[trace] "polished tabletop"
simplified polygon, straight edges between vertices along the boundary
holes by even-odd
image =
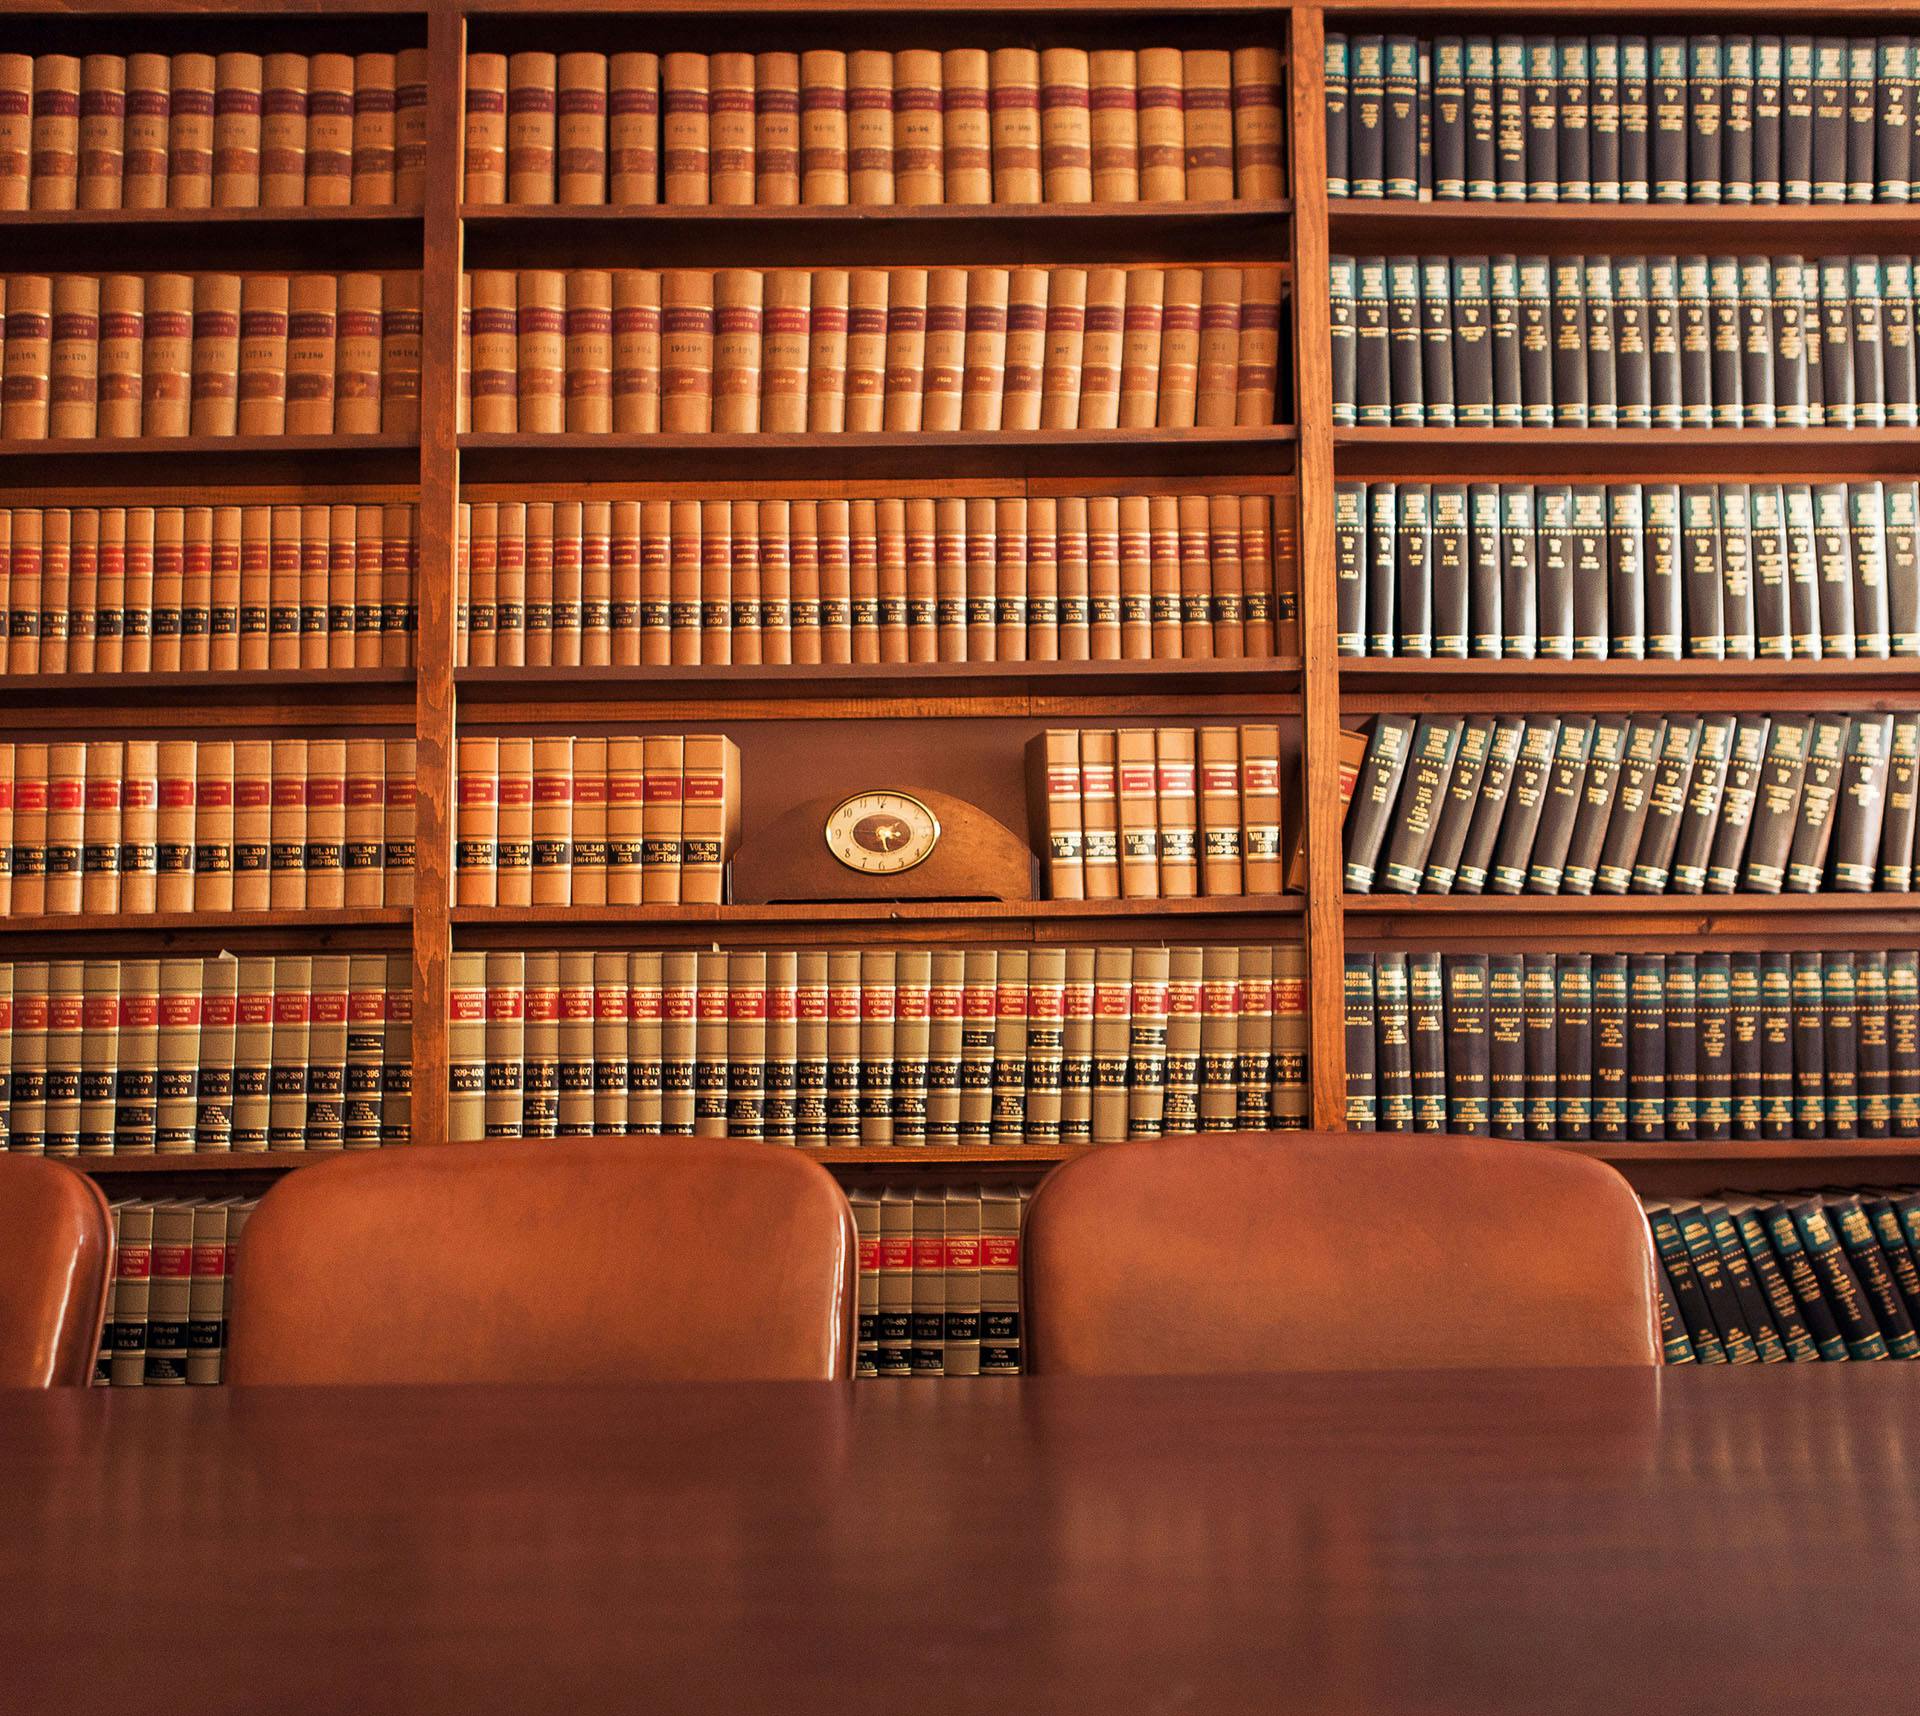
[[[0,1708],[10,1716],[144,1711],[491,1712],[1047,1712],[1711,1712],[1915,1710],[1920,1692],[1920,1366],[1882,1364],[1705,1371],[1364,1374],[1183,1381],[1011,1381],[536,1389],[105,1391],[0,1395]]]

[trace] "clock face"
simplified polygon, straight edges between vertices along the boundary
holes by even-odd
[[[923,862],[933,851],[942,829],[930,808],[903,792],[878,790],[853,796],[837,806],[827,817],[824,831],[828,849],[841,864],[862,874],[882,876],[904,872]]]

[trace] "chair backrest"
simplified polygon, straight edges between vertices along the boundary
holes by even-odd
[[[263,1198],[239,1244],[227,1371],[232,1383],[570,1382],[703,1379],[830,1379],[850,1375],[856,1255],[850,1205],[821,1166],[773,1145],[705,1139],[580,1138],[425,1146],[339,1159],[289,1175]]]
[[[107,1202],[96,1182],[54,1161],[28,1156],[0,1156],[0,1301],[0,1387],[84,1386],[92,1379],[113,1271],[112,1221]]]
[[[1045,1374],[1155,1374],[1659,1363],[1652,1248],[1642,1211],[1626,1181],[1605,1165],[1543,1147],[1476,1139],[1224,1134],[1184,1140],[1104,1146],[1053,1171],[1031,1199],[1023,1236],[1024,1351],[1029,1370]]]

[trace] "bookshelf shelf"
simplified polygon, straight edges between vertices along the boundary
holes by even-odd
[[[74,709],[85,709],[89,728],[228,728],[276,725],[371,726],[411,727],[415,677],[410,669],[340,669],[0,676],[0,737],[17,730],[58,730],[72,726]]]
[[[1545,697],[1555,707],[1591,712],[1626,712],[1654,706],[1704,711],[1809,711],[1841,706],[1865,711],[1911,707],[1920,690],[1920,660],[1700,661],[1488,661],[1403,658],[1343,658],[1339,664],[1341,706],[1350,715],[1455,710],[1486,713],[1537,710]]]
[[[1517,480],[1537,476],[1671,480],[1681,472],[1690,478],[1872,477],[1909,474],[1920,461],[1920,430],[1753,429],[1608,430],[1355,428],[1332,430],[1336,472],[1343,478],[1480,478],[1492,473]]]
[[[387,947],[403,941],[412,916],[407,907],[317,911],[293,910],[163,913],[103,916],[75,915],[35,915],[0,918],[0,951],[28,953],[73,945],[120,953],[165,947],[184,951],[219,950],[231,944],[274,946],[291,945],[318,950],[352,944]]]
[[[1531,253],[1586,252],[1602,245],[1623,251],[1762,249],[1806,254],[1901,245],[1914,220],[1911,204],[1816,205],[1567,203],[1459,201],[1437,202],[1353,198],[1328,200],[1329,234],[1334,247],[1357,252],[1509,253],[1522,248]]]
[[[199,436],[111,439],[0,439],[0,489],[95,486],[113,488],[115,500],[124,481],[185,487],[238,482],[297,486],[328,482],[408,482],[418,478],[418,438],[412,435],[382,434],[361,436]]]
[[[342,207],[76,210],[13,211],[4,216],[10,267],[42,266],[63,272],[82,267],[126,268],[129,240],[138,245],[140,267],[176,266],[186,269],[216,267],[418,267],[423,213],[418,207],[348,206]]]

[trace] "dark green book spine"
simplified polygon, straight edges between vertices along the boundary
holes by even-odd
[[[1486,1137],[1489,1131],[1489,1082],[1488,957],[1483,954],[1449,954],[1442,959],[1446,1009],[1447,1129],[1456,1133]]]
[[[1645,821],[1633,866],[1632,893],[1659,894],[1666,890],[1674,848],[1677,842],[1686,786],[1692,772],[1702,721],[1697,715],[1671,718],[1663,736],[1661,754],[1647,797]]]
[[[1756,660],[1756,637],[1749,487],[1746,483],[1726,482],[1717,487],[1720,516],[1720,555],[1722,579],[1722,624],[1725,658],[1733,660]]]
[[[1325,143],[1328,179],[1327,193],[1330,198],[1344,198],[1351,194],[1349,159],[1350,105],[1349,94],[1349,42],[1344,32],[1328,31],[1324,38],[1323,79],[1325,94]]]
[[[1812,98],[1812,201],[1819,204],[1841,203],[1847,199],[1847,42],[1844,38],[1820,37],[1813,43]]]
[[[1673,1218],[1685,1243],[1710,1314],[1719,1330],[1729,1364],[1759,1363],[1760,1357],[1753,1334],[1745,1320],[1745,1310],[1730,1281],[1723,1259],[1700,1207],[1687,1205],[1673,1208]]]
[[[1527,91],[1525,161],[1528,200],[1538,202],[1556,202],[1559,196],[1558,137],[1559,116],[1558,59],[1555,37],[1543,36],[1526,39]]]
[[[1596,36],[1591,40],[1590,69],[1590,173],[1593,201],[1616,204],[1622,200],[1620,134],[1621,120],[1620,41],[1616,36]]]
[[[1383,133],[1383,163],[1384,191],[1386,198],[1412,200],[1418,196],[1418,41],[1411,36],[1388,36],[1385,43]]]
[[[1467,178],[1467,106],[1465,41],[1459,36],[1443,36],[1434,40],[1432,54],[1432,135],[1433,151],[1432,188],[1434,200],[1459,200],[1465,198]]]
[[[1703,953],[1697,956],[1696,981],[1697,1030],[1697,1087],[1696,1138],[1703,1143],[1724,1142],[1731,1138],[1732,1088],[1731,1031],[1731,962],[1728,954]]]
[[[1852,1356],[1839,1317],[1825,1290],[1822,1273],[1816,1269],[1789,1205],[1778,1203],[1764,1207],[1759,1214],[1783,1272],[1794,1293],[1821,1358],[1828,1361],[1843,1361]]]
[[[1357,422],[1356,369],[1356,274],[1354,258],[1337,254],[1330,259],[1329,287],[1332,417],[1334,427],[1351,427]]]
[[[1748,891],[1768,893],[1782,892],[1805,773],[1812,723],[1803,717],[1786,717],[1772,721],[1761,771],[1744,866],[1744,888]]]
[[[1644,430],[1652,426],[1652,382],[1647,271],[1644,258],[1623,255],[1612,260],[1613,354],[1613,393],[1618,427]]]
[[[1870,1224],[1910,1323],[1920,1315],[1920,1273],[1891,1199],[1883,1197],[1863,1197],[1858,1200]]]
[[[1470,623],[1468,488],[1462,483],[1437,483],[1432,489],[1431,594],[1432,654],[1439,659],[1467,659]]]
[[[1572,660],[1574,627],[1572,513],[1572,490],[1567,484],[1539,484],[1535,490],[1536,504],[1535,554],[1536,561],[1537,653],[1541,659]]]
[[[1625,716],[1605,716],[1595,720],[1590,750],[1568,847],[1561,892],[1584,896],[1593,894],[1599,860],[1618,785],[1630,723]]]
[[[1714,394],[1712,306],[1709,259],[1703,256],[1682,256],[1678,263],[1679,387],[1677,402],[1679,427],[1704,428],[1712,427]],[[1656,392],[1656,405],[1664,403]]]
[[[1772,263],[1768,257],[1743,256],[1738,262],[1741,339],[1741,423],[1747,427],[1771,428],[1775,423],[1774,312],[1772,298]]]
[[[1731,204],[1751,204],[1755,199],[1755,125],[1754,38],[1738,34],[1724,38],[1722,52],[1723,78],[1721,125],[1722,200]]]
[[[1621,37],[1620,46],[1621,79],[1620,94],[1621,123],[1620,166],[1622,202],[1645,204],[1651,199],[1649,152],[1650,123],[1649,94],[1649,43],[1644,36]]]
[[[1349,892],[1364,893],[1372,890],[1377,860],[1405,768],[1414,726],[1412,717],[1383,716],[1376,719],[1356,788],[1355,801],[1349,821],[1344,883]]]
[[[1856,1018],[1858,1022],[1857,1074],[1859,1125],[1858,1135],[1863,1139],[1884,1140],[1892,1136],[1891,1081],[1888,999],[1888,955],[1879,951],[1854,954]]]
[[[1920,956],[1911,950],[1896,950],[1888,954],[1887,982],[1889,1078],[1892,1131],[1896,1136],[1911,1137],[1920,1134]]]
[[[1489,956],[1489,1070],[1490,1136],[1516,1140],[1526,1138],[1526,1057],[1524,1033],[1524,963],[1522,955],[1497,953]]]
[[[1805,205],[1812,201],[1812,160],[1814,43],[1810,36],[1785,37],[1783,48],[1781,146],[1782,202]]]
[[[1653,427],[1674,428],[1682,426],[1681,323],[1677,259],[1659,255],[1647,259],[1649,386]]]
[[[1816,952],[1791,952],[1793,1072],[1795,1137],[1819,1140],[1827,1136],[1824,990],[1820,955]]]
[[[1612,896],[1626,893],[1631,883],[1635,855],[1639,847],[1647,815],[1650,792],[1663,745],[1665,726],[1658,718],[1635,717],[1629,727],[1624,746],[1620,774],[1596,870],[1593,892]]]
[[[1849,280],[1849,294],[1852,312],[1850,341],[1854,384],[1854,428],[1873,429],[1885,427],[1884,350],[1880,263],[1877,257],[1852,258]]]
[[[1404,1133],[1413,1130],[1413,1091],[1409,1017],[1407,955],[1384,952],[1374,956],[1372,973],[1374,1046],[1375,1126],[1381,1132]]]
[[[1711,846],[1721,812],[1729,760],[1737,724],[1734,715],[1703,716],[1691,772],[1685,792],[1671,870],[1670,891],[1683,894],[1699,894],[1705,889]]]
[[[1782,199],[1783,42],[1779,36],[1761,36],[1754,38],[1754,82],[1752,102],[1753,142],[1753,201],[1776,206]]]
[[[1819,364],[1822,379],[1817,396],[1822,402],[1821,425],[1832,428],[1855,428],[1856,381],[1852,358],[1852,307],[1850,301],[1850,271],[1847,257],[1821,259],[1817,271],[1818,288]]]
[[[1788,1352],[1774,1325],[1766,1299],[1753,1274],[1742,1241],[1724,1204],[1704,1204],[1699,1209],[1745,1326],[1751,1336],[1757,1357],[1763,1363],[1788,1363]]]
[[[1858,1048],[1854,957],[1848,953],[1829,953],[1822,958],[1822,1009],[1825,1041],[1823,1053],[1826,1100],[1826,1136],[1831,1139],[1852,1141],[1858,1137]]]
[[[1468,38],[1465,45],[1465,184],[1463,195],[1472,200],[1494,200],[1497,183],[1496,143],[1497,125],[1494,43],[1491,37],[1478,36]]]
[[[1571,547],[1572,561],[1572,653],[1575,660],[1604,660],[1609,654],[1609,596],[1608,529],[1604,486],[1596,483],[1575,485],[1572,491]]]
[[[1680,489],[1673,483],[1646,484],[1643,493],[1643,536],[1645,657],[1652,660],[1681,660],[1684,636]]]
[[[1551,717],[1529,721],[1512,774],[1506,811],[1500,825],[1498,842],[1487,888],[1494,894],[1517,894],[1524,888],[1527,864],[1543,807],[1546,787],[1561,724]]]
[[[1451,300],[1452,265],[1448,257],[1424,258],[1419,271],[1421,305],[1423,422],[1430,427],[1453,427],[1456,422],[1453,349],[1454,341],[1454,310]]]
[[[1696,35],[1689,39],[1689,121],[1688,156],[1689,200],[1696,203],[1719,203],[1722,199],[1722,62],[1720,37],[1713,35]]]
[[[1761,1137],[1772,1142],[1795,1138],[1794,1012],[1790,955],[1784,952],[1768,952],[1760,954],[1761,1034]]]
[[[1346,1058],[1346,1124],[1350,1130],[1370,1131],[1377,1129],[1377,1101],[1375,1067],[1375,1016],[1374,961],[1366,954],[1348,954],[1345,961],[1344,992],[1344,1031]]]
[[[1766,1300],[1771,1319],[1790,1359],[1796,1362],[1817,1362],[1823,1357],[1803,1315],[1799,1303],[1774,1254],[1763,1223],[1751,1204],[1735,1205],[1730,1212],[1737,1233],[1746,1252],[1752,1273]]]
[[[1385,40],[1378,35],[1352,36],[1350,43],[1350,107],[1349,154],[1350,194],[1357,198],[1379,198],[1385,195]]]
[[[1585,428],[1589,426],[1589,397],[1587,352],[1587,317],[1584,294],[1585,260],[1580,256],[1554,258],[1551,265],[1552,348],[1550,375],[1553,426],[1560,428]]]
[[[1877,179],[1875,158],[1877,125],[1876,81],[1877,41],[1871,37],[1856,37],[1847,44],[1847,132],[1846,161],[1847,201],[1854,203],[1872,203],[1875,199]]]
[[[1502,653],[1502,615],[1500,515],[1499,487],[1490,483],[1478,483],[1468,486],[1468,588],[1469,654],[1472,659],[1498,659]]]
[[[1915,73],[1914,44],[1909,36],[1881,36],[1877,45],[1876,136],[1874,155],[1878,174],[1874,200],[1902,204],[1911,200],[1913,184],[1912,145],[1914,119]]]
[[[1522,201],[1527,199],[1527,149],[1528,95],[1525,38],[1518,36],[1499,36],[1494,45],[1496,132],[1496,187],[1498,200]]]
[[[1809,425],[1810,381],[1804,266],[1796,258],[1775,259],[1771,267],[1772,342],[1774,373],[1772,388],[1775,426],[1801,429]]]
[[[1421,316],[1420,263],[1417,257],[1397,256],[1387,258],[1389,395],[1394,426],[1421,427],[1427,422],[1423,385],[1424,337]]]
[[[1685,1327],[1698,1362],[1705,1364],[1727,1364],[1727,1354],[1693,1265],[1689,1250],[1672,1211],[1657,1205],[1647,1213],[1657,1255],[1673,1290],[1676,1310]]]
[[[1814,718],[1799,809],[1787,863],[1785,891],[1810,894],[1820,889],[1831,843],[1851,724],[1845,716],[1819,716]]]
[[[1720,562],[1719,500],[1713,484],[1683,486],[1681,493],[1682,531],[1681,536],[1686,646],[1688,657],[1718,660],[1725,658],[1724,591]]]
[[[1526,890],[1531,893],[1556,894],[1561,891],[1568,852],[1578,811],[1595,727],[1593,717],[1564,720],[1557,739],[1553,761],[1547,777],[1540,818],[1526,863]]]
[[[1488,259],[1479,257],[1453,258],[1449,293],[1451,323],[1442,329],[1448,341],[1449,384],[1455,422],[1462,427],[1489,427],[1495,423],[1495,369]],[[1429,374],[1437,386],[1437,354],[1430,352]],[[1450,266],[1444,260],[1437,265],[1444,270]]]
[[[1871,892],[1875,883],[1884,821],[1893,723],[1890,716],[1861,715],[1852,722],[1842,773],[1831,844],[1831,888],[1844,892]]]
[[[1784,494],[1779,484],[1753,484],[1750,493],[1750,531],[1754,612],[1755,653],[1760,660],[1786,660],[1792,655],[1788,600],[1788,564]]]
[[[1628,976],[1626,955],[1601,954],[1593,956],[1593,1017],[1592,1139],[1599,1142],[1624,1142],[1629,1136],[1628,1050]]]
[[[1396,605],[1399,583],[1399,507],[1398,484],[1376,482],[1365,487],[1367,572],[1364,622],[1367,653],[1390,658],[1395,652],[1397,637]]]
[[[1498,427],[1521,427],[1524,421],[1523,332],[1519,288],[1519,265],[1513,256],[1496,256],[1489,259],[1490,328],[1493,371],[1494,424]]]
[[[1593,957],[1588,954],[1562,954],[1556,957],[1556,1061],[1558,1138],[1567,1141],[1588,1141],[1593,1135]]]
[[[1476,895],[1484,892],[1489,876],[1489,869],[1526,725],[1523,718],[1515,716],[1498,717],[1458,866],[1453,892]]]
[[[1435,1134],[1447,1131],[1447,1071],[1441,954],[1425,951],[1408,956],[1409,1010],[1412,1058],[1413,1119],[1416,1132]]]
[[[1675,1305],[1675,1295],[1664,1264],[1656,1255],[1656,1295],[1664,1364],[1669,1367],[1698,1363],[1692,1345]]]
[[[1651,169],[1653,200],[1659,203],[1686,203],[1689,189],[1688,148],[1689,105],[1688,46],[1685,37],[1654,37],[1651,43],[1650,94],[1651,118]]]
[[[1760,955],[1746,952],[1730,955],[1729,991],[1730,1136],[1745,1142],[1762,1138],[1763,1083]]]
[[[1470,717],[1464,723],[1439,811],[1421,885],[1424,892],[1443,894],[1452,893],[1495,731],[1493,717]]]
[[[1443,796],[1451,771],[1463,724],[1463,717],[1423,717],[1415,730],[1412,746],[1397,798],[1393,831],[1376,883],[1378,891],[1409,895],[1419,892]]]
[[[1739,428],[1744,420],[1743,377],[1743,329],[1738,258],[1718,256],[1708,259],[1711,393],[1711,424],[1718,428]]]
[[[1397,485],[1394,573],[1396,591],[1393,627],[1394,647],[1390,652],[1405,657],[1430,658],[1432,654],[1431,484],[1407,482]]]
[[[1666,1138],[1666,1020],[1661,955],[1636,954],[1628,956],[1628,1085],[1630,1135],[1634,1141],[1657,1142]]]
[[[1885,419],[1888,428],[1913,428],[1920,420],[1920,395],[1916,391],[1914,271],[1911,257],[1888,256],[1881,258]]]
[[[1368,556],[1365,523],[1366,485],[1354,481],[1335,484],[1334,529],[1336,593],[1336,652],[1343,657],[1362,657],[1366,652],[1365,610],[1371,569]]]
[[[1355,266],[1355,422],[1362,427],[1386,427],[1392,422],[1388,273],[1387,259],[1375,256],[1358,257]]]
[[[1748,840],[1770,725],[1765,716],[1742,716],[1737,721],[1726,770],[1726,778],[1706,871],[1705,892],[1723,894],[1735,892]]]
[[[1559,200],[1575,202],[1593,201],[1590,44],[1584,36],[1562,35],[1557,40],[1558,125],[1555,143]]]
[[[1696,955],[1673,952],[1665,956],[1664,980],[1666,1036],[1666,1136],[1669,1140],[1687,1142],[1697,1140],[1699,1030]]]
[[[1531,484],[1504,484],[1499,490],[1501,572],[1499,605],[1501,616],[1503,657],[1534,660],[1538,650],[1537,587],[1535,568],[1535,496]]]
[[[1846,484],[1826,482],[1813,488],[1814,550],[1817,574],[1820,656],[1853,659],[1856,645],[1849,509]]]
[[[1524,955],[1523,1001],[1525,1137],[1538,1141],[1553,1141],[1557,1136],[1558,1066],[1557,1051],[1557,1002],[1554,954]]]
[[[1555,423],[1555,305],[1552,264],[1546,257],[1522,257],[1518,259],[1518,304],[1520,347],[1520,397],[1523,427],[1552,428]]]
[[[1849,485],[1848,495],[1851,555],[1853,570],[1853,613],[1855,650],[1861,658],[1886,659],[1890,656],[1890,602],[1886,495],[1880,482],[1866,481]]]
[[[1888,1341],[1877,1320],[1874,1306],[1864,1290],[1834,1224],[1824,1205],[1814,1198],[1791,1205],[1793,1220],[1846,1340],[1850,1357],[1856,1360],[1886,1359],[1889,1355]]]

